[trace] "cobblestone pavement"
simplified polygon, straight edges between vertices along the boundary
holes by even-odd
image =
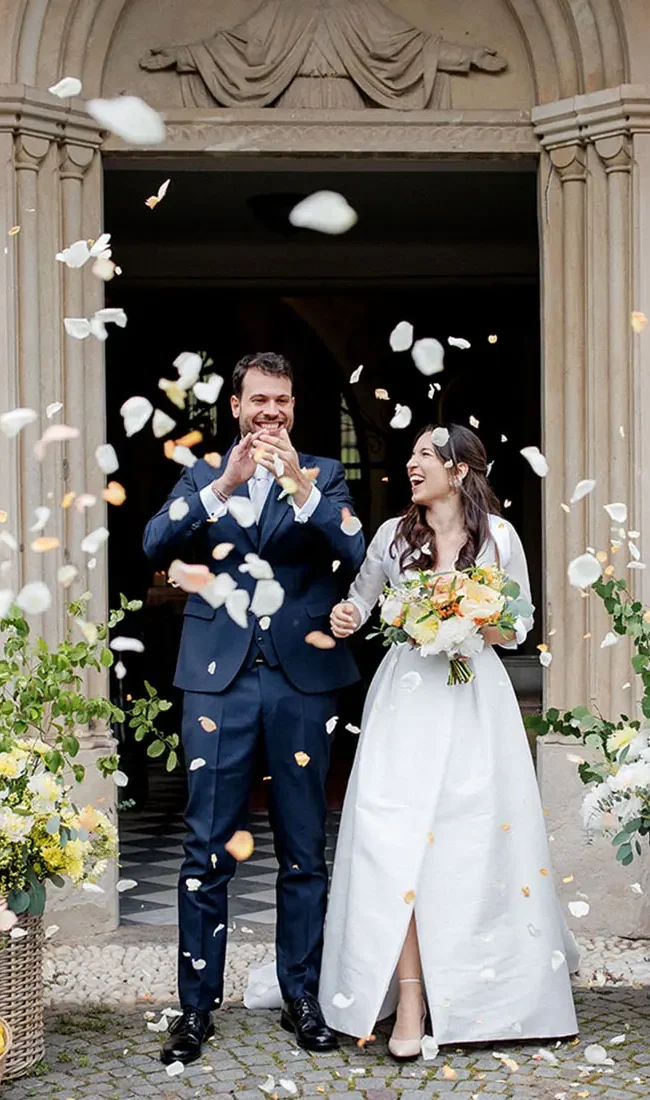
[[[386,1053],[386,1032],[379,1028],[376,1042],[361,1051],[352,1040],[344,1040],[339,1052],[311,1057],[298,1049],[293,1039],[280,1029],[278,1012],[251,1013],[235,1004],[216,1015],[217,1037],[207,1044],[205,1056],[178,1077],[169,1077],[157,1058],[160,1036],[149,1031],[143,1010],[92,1008],[50,1013],[47,1022],[46,1059],[31,1075],[5,1085],[2,1100],[25,1100],[30,1097],[66,1100],[178,1100],[193,1097],[232,1097],[236,1100],[263,1100],[262,1084],[281,1100],[294,1096],[319,1098],[346,1092],[346,1100],[392,1100],[415,1092],[427,1100],[455,1096],[478,1100],[498,1096],[513,1100],[569,1100],[598,1097],[607,1100],[650,1097],[650,1008],[647,989],[628,987],[616,989],[576,989],[580,1039],[546,1046],[557,1056],[557,1064],[534,1059],[540,1044],[497,1044],[493,1047],[443,1048],[434,1062],[396,1065]],[[585,1063],[585,1048],[592,1043],[602,1044],[615,1064],[596,1066]],[[493,1054],[505,1054],[512,1061],[508,1067]]]

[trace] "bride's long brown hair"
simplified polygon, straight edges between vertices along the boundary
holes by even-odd
[[[479,437],[468,428],[457,424],[439,425],[447,429],[449,437],[445,446],[431,445],[443,463],[450,463],[448,470],[450,477],[454,477],[460,463],[467,465],[467,473],[458,486],[464,518],[464,526],[467,537],[459,553],[457,567],[461,570],[474,564],[482,547],[490,537],[488,515],[501,513],[500,504],[488,480],[488,465],[486,451]],[[390,551],[393,558],[399,554],[400,569],[404,570],[409,567],[436,568],[437,552],[435,533],[426,521],[426,508],[411,501],[400,519]],[[414,446],[425,435],[431,435],[436,425],[429,425],[419,432],[414,441]]]

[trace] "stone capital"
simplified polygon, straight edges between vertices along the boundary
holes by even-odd
[[[549,150],[550,159],[560,179],[563,184],[573,181],[585,182],[587,177],[586,156],[586,148],[579,143],[565,145]]]
[[[80,145],[66,140],[60,146],[60,176],[62,180],[73,179],[82,181],[94,158],[97,150],[90,145]]]
[[[600,138],[593,142],[607,173],[618,172],[630,172],[632,165],[632,151],[630,138],[622,133],[618,135]]]
[[[27,170],[38,172],[42,163],[46,156],[50,147],[50,141],[46,138],[23,133],[19,133],[16,138],[14,149],[14,163],[16,171]]]

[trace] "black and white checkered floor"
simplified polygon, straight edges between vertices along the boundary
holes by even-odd
[[[182,812],[184,789],[182,777],[162,777],[156,784],[155,795],[145,809],[138,812],[126,811],[120,815],[120,877],[137,881],[137,886],[120,895],[120,917],[122,925],[177,925],[177,881],[183,855],[182,846],[184,831]],[[275,925],[275,880],[278,865],[274,854],[272,834],[266,813],[253,813],[249,825],[256,845],[252,858],[239,866],[229,890],[229,917],[240,929],[249,927],[253,930]],[[339,814],[329,816],[326,856],[329,868],[332,862]]]

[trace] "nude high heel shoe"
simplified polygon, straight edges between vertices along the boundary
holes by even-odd
[[[421,1042],[425,1032],[426,1011],[423,1011],[421,1019],[421,1033],[419,1038],[407,1039],[397,1039],[391,1036],[388,1042],[388,1048],[391,1055],[398,1060],[411,1060],[417,1058],[421,1052]],[[420,979],[412,978],[400,979],[400,984],[407,983],[416,983],[421,984]]]

